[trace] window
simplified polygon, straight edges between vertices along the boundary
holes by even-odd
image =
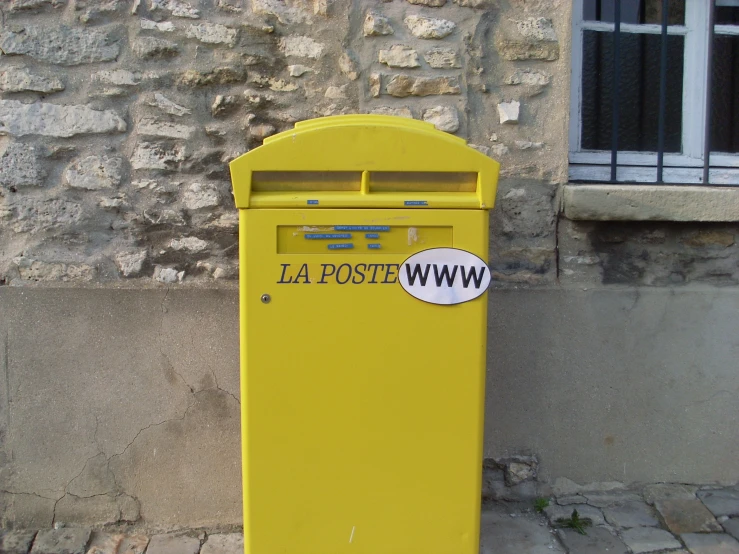
[[[739,0],[573,0],[572,73],[570,138],[570,180],[588,182],[628,182],[739,185]]]

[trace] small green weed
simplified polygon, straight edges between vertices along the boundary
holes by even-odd
[[[544,509],[548,507],[550,503],[549,499],[547,498],[540,497],[535,499],[534,504],[534,508],[537,513],[542,513]]]
[[[574,530],[582,535],[587,535],[585,528],[592,525],[592,521],[588,518],[581,518],[576,509],[574,509],[570,518],[558,518],[556,521],[558,527],[569,528]]]

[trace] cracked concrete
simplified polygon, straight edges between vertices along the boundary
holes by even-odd
[[[212,518],[207,507],[213,492],[199,486],[209,478],[223,481],[223,489],[239,501],[222,503],[215,515],[228,511],[227,521],[240,519],[240,496],[233,483],[240,484],[238,376],[238,326],[235,295],[227,291],[199,291],[195,298],[162,290],[132,291],[76,290],[54,291],[42,288],[32,293],[2,290],[0,311],[12,316],[0,322],[0,367],[3,371],[0,407],[0,474],[4,491],[0,495],[7,524],[33,523],[43,527],[55,522],[114,523],[120,521],[136,521],[140,516],[140,474],[149,470],[134,464],[141,451],[133,447],[154,433],[161,452],[180,452],[171,462],[183,461],[202,474],[198,484],[170,487],[184,496],[171,495],[161,508],[177,508],[190,503],[204,508],[181,513]],[[142,491],[145,502],[161,503],[156,491],[162,486],[143,479],[151,488]],[[176,466],[161,470],[160,479],[176,480],[181,477]],[[183,435],[208,447],[181,451]],[[163,516],[155,520],[163,524],[191,524],[194,520]],[[44,325],[44,321],[66,321],[64,325]],[[23,423],[22,429],[9,424],[10,418]],[[156,508],[148,507],[149,513],[159,514]],[[186,454],[198,454],[191,461]]]
[[[218,390],[205,390],[194,393],[195,401],[183,416],[149,428],[141,432],[125,451],[111,460],[111,468],[119,485],[141,501],[143,520],[155,522],[165,527],[182,527],[194,520],[205,526],[232,525],[241,523],[240,444],[237,440],[240,420],[238,403],[228,394]]]

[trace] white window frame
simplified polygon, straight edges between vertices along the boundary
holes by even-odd
[[[684,35],[682,153],[665,153],[663,157],[663,182],[679,184],[702,184],[706,109],[707,51],[710,38],[708,18],[707,0],[686,0],[685,26],[668,26],[668,35]],[[573,0],[571,98],[570,111],[569,142],[570,180],[606,182],[610,180],[611,152],[586,150],[581,149],[583,37],[584,31],[614,31],[614,23],[583,20],[583,0]],[[657,178],[657,152],[620,151],[617,160],[617,181],[655,183]],[[739,185],[739,154],[712,152],[710,157],[709,184]],[[661,34],[661,25],[651,24],[642,25],[622,23],[620,27],[622,33]],[[717,35],[739,35],[739,25],[716,25],[713,32]]]

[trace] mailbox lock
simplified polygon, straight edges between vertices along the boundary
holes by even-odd
[[[262,303],[267,304],[271,301],[271,296],[268,294],[263,294],[261,297],[261,299]]]

